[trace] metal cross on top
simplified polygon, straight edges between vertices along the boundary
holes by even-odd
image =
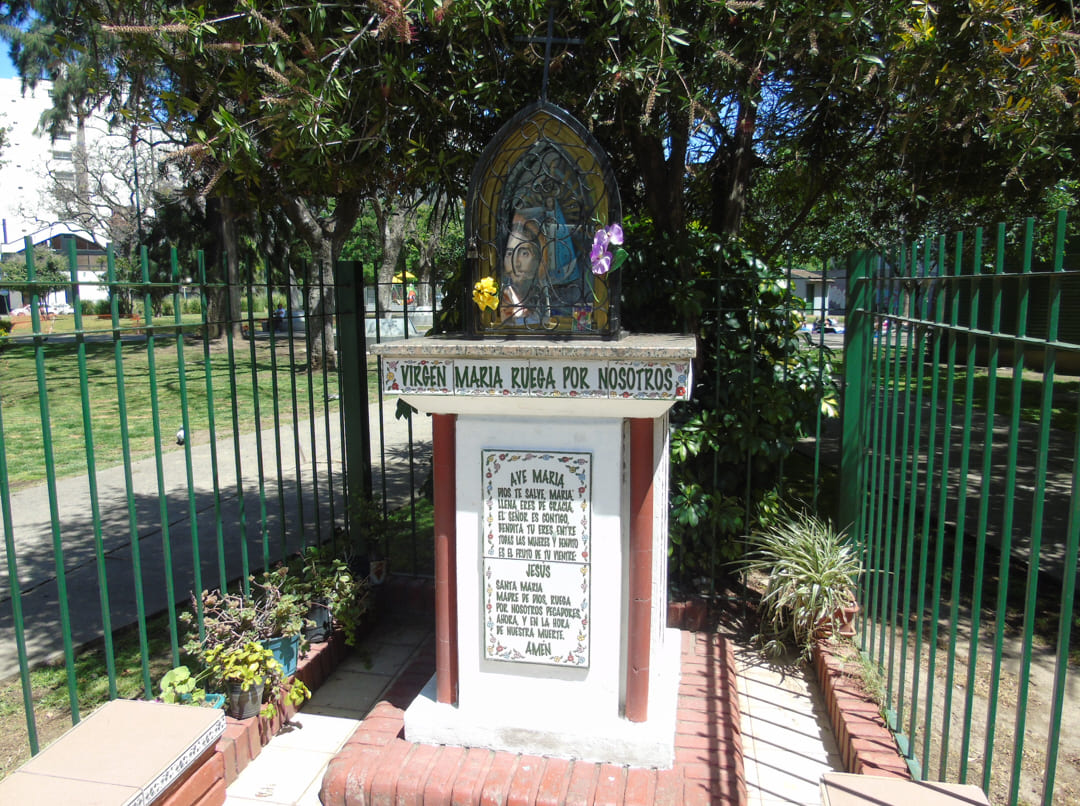
[[[540,100],[546,103],[549,79],[549,69],[551,61],[552,49],[553,44],[567,45],[572,44],[582,44],[584,40],[573,38],[556,38],[554,34],[554,5],[549,5],[549,14],[547,24],[546,36],[542,38],[534,37],[521,37],[517,40],[528,43],[544,43],[544,65]]]

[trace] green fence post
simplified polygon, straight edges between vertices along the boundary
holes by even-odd
[[[863,375],[871,346],[872,332],[871,328],[869,271],[873,255],[866,250],[850,254],[847,261],[848,277],[848,291],[844,341],[844,393],[842,401],[842,431],[840,476],[842,480],[839,504],[839,527],[852,527],[852,535],[860,546],[864,536],[856,533],[862,511],[863,486],[855,481],[862,478],[865,438],[866,387]]]
[[[340,261],[336,271],[341,380],[340,385],[341,403],[343,414],[343,432],[342,437],[348,494],[351,499],[359,495],[370,497],[372,491],[371,442],[367,385],[365,315],[361,265],[355,261]],[[360,526],[357,520],[362,514],[346,500],[346,518],[351,535],[359,534]]]

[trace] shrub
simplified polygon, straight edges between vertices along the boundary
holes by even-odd
[[[849,543],[844,532],[835,530],[830,524],[804,512],[789,512],[750,538],[753,548],[744,567],[765,575],[765,591],[761,599],[761,631],[759,635],[768,654],[779,655],[787,641],[793,641],[807,658],[817,639],[835,630],[841,608],[854,604],[854,590],[861,567],[858,553]]]
[[[715,234],[693,228],[680,241],[657,236],[647,222],[627,225],[626,245],[631,257],[625,266],[623,322],[635,332],[690,332],[697,337],[698,347],[692,400],[673,409],[670,542],[673,580],[687,586],[716,574],[724,561],[738,558],[745,550],[744,536],[778,513],[780,469],[802,436],[813,429],[819,409],[835,409],[830,366],[818,367],[818,354],[801,330],[803,301],[790,295],[784,270],[767,267],[739,241],[727,241]]]

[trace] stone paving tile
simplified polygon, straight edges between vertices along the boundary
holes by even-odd
[[[259,803],[290,806],[298,802],[314,781],[320,779],[325,768],[335,753],[310,751],[294,747],[287,748],[275,747],[273,740],[248,766],[227,790],[227,804],[233,806],[235,797],[237,805],[246,800]]]
[[[820,799],[819,783],[822,774],[843,768],[820,692],[803,666],[764,662],[752,646],[736,644],[736,661],[739,677],[745,773],[749,806],[818,806]]]
[[[352,673],[344,673],[331,677],[317,692],[322,695],[305,706],[304,711],[328,716],[345,717],[356,720],[362,719],[380,697],[393,678],[388,675],[368,675]]]
[[[336,753],[352,734],[359,723],[359,719],[344,719],[322,715],[306,709],[297,714],[274,738],[273,743],[274,747],[283,749],[296,748],[312,751]]]

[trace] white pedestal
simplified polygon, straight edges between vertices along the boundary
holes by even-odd
[[[405,712],[405,738],[412,742],[459,745],[641,766],[670,767],[673,763],[681,647],[679,631],[666,629],[667,552],[668,408],[687,394],[692,340],[639,336],[636,342],[573,344],[427,341],[381,346],[384,389],[449,422],[452,463],[436,441],[437,491],[452,489],[453,512],[436,530],[451,549],[437,576],[450,594],[438,628],[443,670]]]

